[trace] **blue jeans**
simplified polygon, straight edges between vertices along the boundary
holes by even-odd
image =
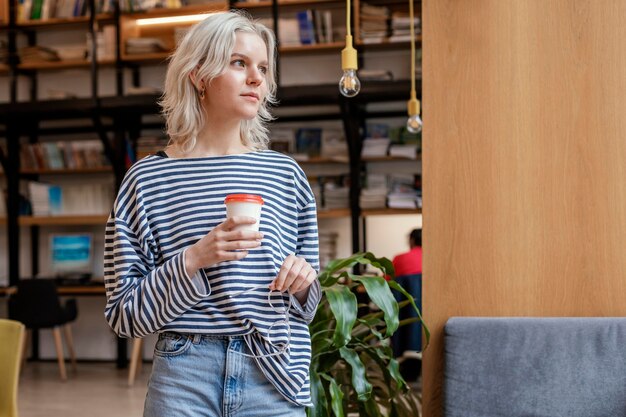
[[[144,417],[264,417],[305,417],[305,408],[292,403],[285,399],[264,376],[253,359],[240,353],[251,353],[242,337],[213,336],[205,335],[187,335],[167,332],[160,334],[155,347],[153,366],[144,408]]]

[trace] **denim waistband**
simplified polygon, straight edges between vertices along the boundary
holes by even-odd
[[[183,333],[168,331],[159,334],[165,337],[184,337],[188,338],[192,340],[194,344],[198,343],[202,340],[208,340],[206,341],[215,340],[243,340],[244,335],[229,335],[209,334],[187,333]]]

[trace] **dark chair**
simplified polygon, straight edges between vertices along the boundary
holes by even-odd
[[[394,357],[398,358],[401,363],[407,360],[407,363],[402,365],[403,374],[407,379],[412,380],[417,379],[421,370],[422,328],[421,322],[418,321],[413,323],[399,327],[392,337],[392,345]],[[414,274],[396,277],[395,281],[414,297],[417,306],[421,313],[422,305],[422,274]],[[406,305],[399,310],[399,319],[402,320],[419,317],[411,305]],[[406,300],[405,296],[396,290],[392,290],[393,294],[398,302]]]
[[[46,279],[28,279],[19,281],[17,285],[17,292],[10,297],[8,304],[10,318],[21,322],[27,327],[27,341],[30,337],[31,330],[52,328],[55,344],[61,379],[67,380],[63,347],[61,336],[60,327],[63,327],[73,370],[76,371],[76,362],[71,332],[69,324],[77,318],[77,305],[74,299],[67,300],[62,306],[54,281]]]

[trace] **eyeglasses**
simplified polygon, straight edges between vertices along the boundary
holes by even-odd
[[[253,358],[262,358],[281,355],[289,351],[291,340],[291,331],[289,319],[289,311],[292,305],[292,300],[290,296],[287,307],[281,306],[275,306],[272,301],[272,293],[277,292],[280,296],[282,293],[276,290],[271,290],[268,292],[267,299],[268,303],[274,312],[284,315],[285,318],[274,322],[267,330],[268,335],[267,339],[270,345],[278,351],[266,354],[258,355],[241,352],[242,355]],[[272,328],[279,325],[285,325],[287,329],[287,342],[276,344],[272,342],[271,337]],[[252,291],[267,288],[267,285],[260,285],[232,294],[227,297],[231,298],[238,297]]]

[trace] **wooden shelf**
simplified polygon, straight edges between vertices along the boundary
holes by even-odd
[[[34,63],[24,63],[18,65],[18,69],[23,70],[61,70],[77,68],[85,68],[91,66],[91,61],[83,60],[63,60],[61,61],[40,62]],[[109,59],[107,60],[102,60],[98,61],[98,66],[111,66],[115,64],[115,60]]]
[[[95,225],[100,225],[105,226],[109,215],[101,214],[103,215],[80,215],[58,216],[20,216],[18,220],[19,225],[24,226],[72,226]]]
[[[361,49],[367,50],[388,49],[410,49],[410,41],[390,41],[386,39],[380,42],[365,42],[359,39],[354,43]],[[420,45],[422,41],[422,37],[419,33],[416,37],[416,46]]]
[[[9,66],[7,64],[1,63],[0,64],[0,75],[3,74],[8,74],[9,72]]]
[[[282,53],[294,54],[324,52],[335,50],[342,50],[345,46],[345,42],[333,42],[331,43],[324,43],[308,45],[304,45],[284,46],[279,47],[279,51]]]
[[[270,0],[260,0],[258,1],[252,1],[238,2],[233,4],[234,9],[235,8],[245,9],[260,8],[268,8],[272,7],[272,1]]]
[[[392,156],[370,157],[366,157],[362,158],[363,163],[364,162],[379,162],[400,161],[414,161],[416,162],[421,160],[421,155],[419,155],[415,158],[408,158]]]
[[[341,0],[278,0],[278,5],[282,7],[295,6],[300,6],[313,7],[317,5],[332,4],[336,4],[341,5],[345,7],[345,1]],[[268,8],[272,7],[272,0],[259,0],[257,1],[247,1],[234,3],[232,7],[239,8],[247,9],[254,8]]]
[[[123,18],[137,19],[174,16],[199,14],[218,11],[224,11],[228,10],[228,4],[227,0],[222,2],[210,3],[197,5],[185,6],[178,8],[156,8],[142,11],[132,12],[126,12],[122,14]]]
[[[361,214],[363,217],[379,215],[386,215],[409,214],[421,214],[421,209],[403,209],[385,208],[383,209],[366,209],[362,210]]]
[[[77,169],[68,169],[70,168],[62,169],[24,169],[20,171],[20,174],[25,175],[68,175],[79,174],[102,173],[112,173],[112,168],[108,166],[104,167],[83,168]]]
[[[323,209],[318,211],[317,214],[318,218],[322,219],[323,218],[332,218],[349,217],[350,215],[350,211],[349,207],[344,209]]]
[[[279,47],[280,53],[289,54],[298,54],[321,53],[335,50],[339,51],[345,47],[344,42],[334,42],[332,43],[327,43],[308,45],[286,46]],[[159,62],[164,61],[169,57],[172,52],[162,52],[143,54],[122,54],[122,60],[128,62]]]
[[[88,23],[90,19],[89,16],[79,16],[81,17],[59,18],[54,18],[39,20],[34,20],[22,21],[17,23],[17,28],[45,28],[63,26],[83,25]],[[114,18],[113,14],[106,13],[96,15],[96,21],[112,20]]]
[[[139,54],[122,54],[122,61],[129,62],[165,62],[171,53],[172,52],[157,52],[159,53]]]
[[[57,293],[62,296],[69,295],[104,295],[106,292],[104,285],[94,284],[88,284],[84,285],[57,285]],[[0,296],[5,296],[12,295],[17,293],[17,287],[13,286],[7,287],[0,287]]]
[[[343,157],[312,157],[306,160],[302,160],[296,159],[299,164],[330,164],[328,163],[337,164],[348,164],[349,162],[348,156]]]
[[[396,215],[417,214],[421,214],[421,209],[403,209],[383,208],[381,209],[365,209],[361,211],[361,216],[364,217],[382,215]],[[350,217],[351,213],[349,207],[344,209],[330,209],[328,210],[322,209],[317,212],[318,219],[329,218],[333,218]]]

